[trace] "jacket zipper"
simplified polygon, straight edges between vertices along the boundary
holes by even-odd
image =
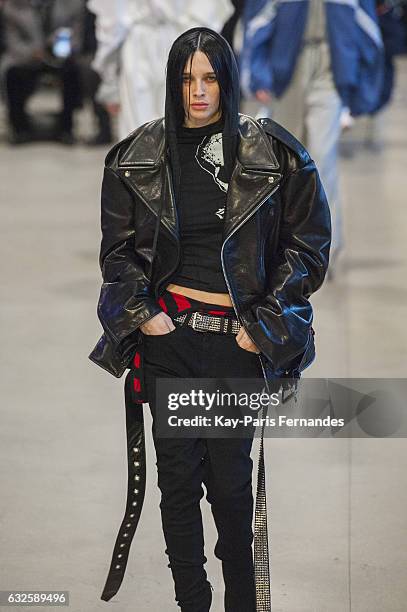
[[[249,216],[244,219],[238,226],[236,226],[229,236],[225,240],[221,249],[221,261],[223,273],[235,313],[239,322],[243,328],[242,322],[237,309],[231,289],[227,276],[224,263],[223,257],[224,247],[226,243],[233,234],[249,219],[257,212],[257,210],[276,192],[280,185],[276,185],[274,189],[265,197],[261,201],[252,211]],[[261,358],[261,354],[258,355],[267,389],[269,388],[263,363]],[[246,329],[246,332],[254,343],[253,339],[250,335]]]
[[[238,320],[241,324],[241,320],[238,312],[227,276],[224,263],[223,257],[224,247],[231,236],[233,236],[236,231],[254,215],[257,211],[275,192],[279,186],[278,184],[272,191],[268,193],[252,211],[245,219],[238,224],[225,240],[222,245],[221,252],[221,261],[223,273],[230,296],[232,303],[234,309]]]

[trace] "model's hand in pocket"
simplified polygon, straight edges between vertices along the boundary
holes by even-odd
[[[144,335],[164,335],[169,333],[175,329],[175,326],[171,318],[165,312],[160,312],[149,320],[140,326],[140,329]]]
[[[248,335],[244,327],[241,327],[236,337],[236,341],[239,347],[250,352],[253,352],[257,354],[261,354],[256,344],[254,344]]]

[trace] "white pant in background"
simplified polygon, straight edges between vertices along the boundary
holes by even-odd
[[[338,143],[341,131],[340,120],[342,104],[334,84],[330,64],[330,54],[328,44],[324,42],[315,44],[308,44],[304,46],[299,56],[292,80],[282,97],[272,99],[272,118],[294,134],[305,146],[316,163],[329,203],[332,220],[332,237],[331,256],[335,256],[343,245],[342,214],[338,182]]]
[[[124,138],[135,129],[146,122],[155,119],[164,115],[165,90],[165,68],[171,44],[181,33],[171,24],[158,24],[151,28],[143,24],[133,26],[122,48],[121,69],[119,80],[119,90],[121,109],[118,120],[118,138]]]

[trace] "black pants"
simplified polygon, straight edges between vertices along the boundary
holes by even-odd
[[[252,525],[253,507],[252,484],[252,461],[250,455],[253,438],[222,439],[218,438],[197,439],[161,438],[156,436],[154,421],[157,410],[155,383],[156,377],[215,378],[262,378],[262,371],[258,355],[239,348],[235,336],[196,331],[188,327],[179,327],[163,336],[145,335],[144,340],[144,367],[146,388],[153,420],[153,436],[157,459],[158,485],[161,491],[160,507],[167,554],[174,581],[176,601],[183,612],[208,612],[211,604],[211,588],[204,566],[206,561],[200,503],[204,494],[202,483],[206,489],[206,498],[210,504],[218,535],[214,553],[221,560],[225,587],[225,612],[255,612],[256,608],[252,546],[253,538]],[[160,302],[170,316],[188,310],[209,309],[226,311],[224,307],[212,306],[166,292]]]
[[[6,74],[6,88],[8,112],[10,124],[16,134],[30,131],[29,120],[25,109],[28,99],[35,91],[39,77],[44,72],[55,74],[60,78],[61,86],[62,108],[60,118],[60,132],[71,133],[73,125],[73,112],[81,104],[81,88],[79,72],[77,65],[73,59],[68,59],[58,68],[53,68],[41,62],[34,62],[30,64],[14,66],[9,69]]]
[[[101,80],[98,74],[91,66],[92,57],[88,56],[80,57],[78,64],[80,73],[81,86],[84,98],[88,99],[91,102],[98,125],[98,135],[107,140],[112,140],[111,120],[109,112],[105,108],[105,107],[96,100],[96,96]]]

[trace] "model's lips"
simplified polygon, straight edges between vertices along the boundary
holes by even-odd
[[[204,103],[195,103],[191,104],[192,108],[201,109],[207,108],[208,106],[208,104]]]

